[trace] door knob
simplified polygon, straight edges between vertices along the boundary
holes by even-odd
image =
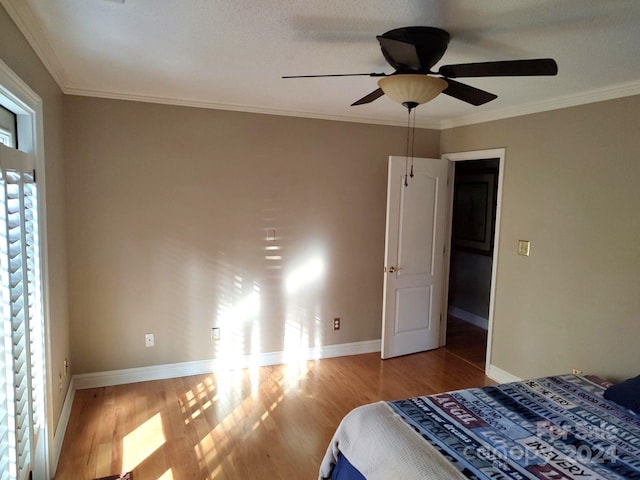
[[[397,268],[393,266],[390,266],[388,269],[389,273],[394,273],[400,270],[400,268]]]

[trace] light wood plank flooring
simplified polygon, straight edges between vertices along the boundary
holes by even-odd
[[[445,349],[438,350],[382,361],[377,353],[305,362],[299,365],[277,366],[81,390],[76,393],[55,479],[88,480],[125,471],[133,471],[134,480],[233,479],[314,479],[331,437],[342,417],[356,406],[380,400],[391,400],[492,383],[481,370]]]
[[[464,321],[449,315],[447,325],[447,338],[446,347],[448,351],[455,354],[474,365],[483,370],[485,369],[487,338],[487,331],[468,322]]]

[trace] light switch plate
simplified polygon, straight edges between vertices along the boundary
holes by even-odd
[[[518,243],[518,254],[521,255],[525,256],[529,256],[530,252],[530,241],[528,240],[519,240]]]

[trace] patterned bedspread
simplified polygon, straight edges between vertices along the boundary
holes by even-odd
[[[465,390],[392,402],[387,404],[424,438],[452,462],[463,475],[471,479],[640,479],[640,417],[604,399],[602,395],[607,385],[597,377],[565,375]]]

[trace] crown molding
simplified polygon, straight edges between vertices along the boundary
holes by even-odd
[[[553,99],[525,104],[515,107],[439,120],[428,119],[416,120],[416,127],[427,129],[440,130],[537,113],[593,103],[636,95],[640,94],[640,82],[630,82],[617,85],[566,96],[557,97]],[[376,119],[364,117],[280,109],[186,99],[126,94],[115,92],[91,90],[78,88],[63,88],[64,94],[152,103],[253,113],[315,119],[405,127],[407,122],[387,119]]]
[[[63,88],[64,94],[73,95],[141,102],[190,107],[273,115],[347,122],[406,127],[406,121],[386,119],[380,119],[347,115],[339,115],[317,112],[269,108],[256,106],[205,101],[167,97],[163,97],[94,90],[72,87]],[[421,128],[439,130],[441,122],[437,120],[426,120],[416,120],[416,127]]]
[[[64,91],[65,86],[68,82],[68,77],[52,46],[47,39],[42,29],[39,21],[25,0],[0,0],[0,2],[5,9],[12,20],[16,25],[59,87]]]
[[[447,119],[443,119],[440,123],[441,130],[462,126],[515,117],[593,103],[636,95],[640,94],[640,82],[630,82],[593,90],[572,95],[563,96],[544,101],[525,104],[520,106]]]

